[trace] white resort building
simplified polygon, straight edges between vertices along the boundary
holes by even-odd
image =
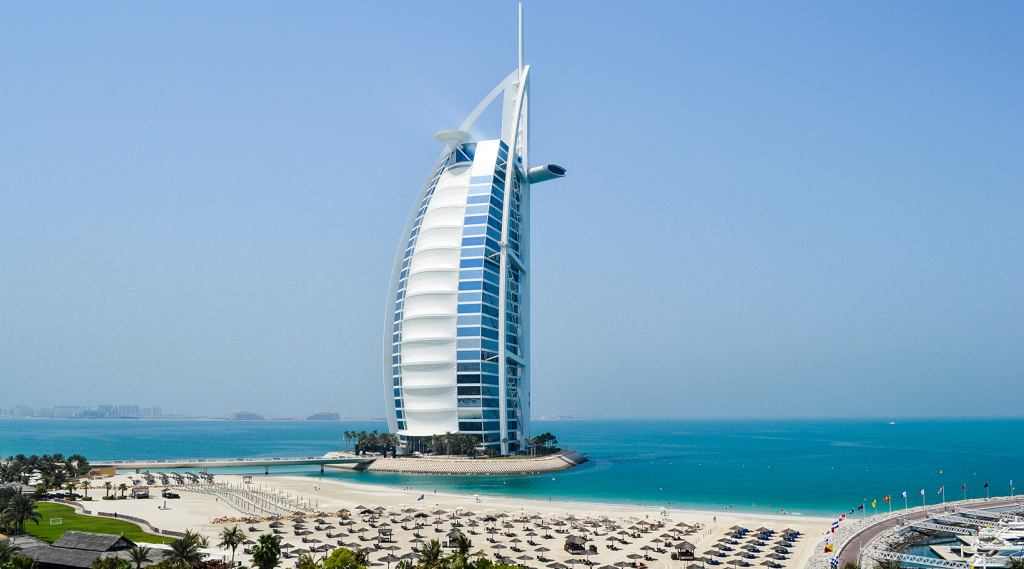
[[[530,168],[530,67],[523,64],[522,13],[520,6],[519,67],[496,86],[457,129],[436,133],[435,138],[446,145],[418,193],[401,239],[388,291],[383,342],[384,389],[389,427],[409,450],[422,448],[423,438],[450,432],[478,436],[481,445],[504,454],[518,452],[529,435],[530,399],[530,250],[529,229],[530,189],[533,184],[565,176],[565,169],[552,164]],[[501,138],[475,141],[468,132],[478,117],[492,104],[501,105]]]

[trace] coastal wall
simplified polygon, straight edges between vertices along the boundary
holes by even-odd
[[[371,462],[354,465],[355,470],[374,472],[383,472],[427,474],[468,475],[505,475],[547,473],[567,470],[587,461],[585,456],[573,450],[563,450],[548,456],[531,458],[464,459],[460,458],[377,458]]]

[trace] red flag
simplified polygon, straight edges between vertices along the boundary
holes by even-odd
[[[962,490],[965,489],[965,484],[962,484]]]
[[[890,501],[890,496],[888,495],[883,498],[883,502],[887,502]]]

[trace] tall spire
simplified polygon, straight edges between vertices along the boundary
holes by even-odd
[[[524,64],[524,39],[523,16],[523,10],[521,2],[519,6],[519,64],[518,68],[519,72],[519,79],[522,80]]]

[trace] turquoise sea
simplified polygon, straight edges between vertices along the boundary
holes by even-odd
[[[966,497],[984,497],[986,481],[992,496],[1011,494],[1010,480],[1024,481],[1024,420],[898,420],[892,426],[888,421],[750,420],[598,420],[532,423],[535,434],[550,430],[563,444],[589,455],[591,461],[573,470],[552,475],[517,476],[429,476],[343,472],[326,474],[349,481],[431,490],[623,504],[634,503],[708,509],[733,508],[748,511],[817,515],[837,515],[866,502],[869,515],[874,498],[881,509],[890,507],[881,498],[891,494],[893,509],[904,507],[900,492],[907,491],[910,505],[921,505],[920,490],[925,489],[928,504],[940,502],[939,488],[945,486],[948,501],[964,497],[961,485],[966,484]],[[0,455],[57,453],[81,453],[91,459],[256,457],[267,456],[313,456],[341,448],[343,430],[387,430],[384,422],[316,422],[0,420]],[[319,475],[319,469],[281,468],[271,472]]]

